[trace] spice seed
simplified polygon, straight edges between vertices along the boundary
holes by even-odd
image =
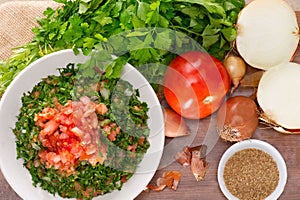
[[[274,191],[278,184],[279,180],[279,172],[276,163],[270,155],[263,151],[258,149],[253,148],[249,148],[237,152],[230,157],[226,162],[223,176],[225,184],[230,193],[235,196],[241,200],[259,200],[264,199],[270,195]]]

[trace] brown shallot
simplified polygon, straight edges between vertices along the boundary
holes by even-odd
[[[228,54],[224,60],[224,65],[231,79],[232,84],[233,86],[230,93],[232,94],[236,88],[237,88],[240,83],[240,82],[246,73],[246,64],[242,58],[232,52]]]
[[[185,121],[181,116],[171,109],[169,108],[164,108],[163,110],[165,126],[165,136],[168,137],[174,137],[185,136],[189,134],[187,128],[186,122]]]
[[[251,137],[255,131],[257,127],[259,122],[258,113],[258,109],[256,104],[251,98],[244,96],[235,96],[230,98],[225,102],[223,104],[218,111],[217,116],[217,131],[222,139],[232,142],[237,142]]]

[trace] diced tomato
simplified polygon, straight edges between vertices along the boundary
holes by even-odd
[[[40,151],[39,151],[38,155],[42,160],[46,160],[45,159],[47,152],[46,150],[42,150]]]
[[[81,138],[84,134],[82,130],[81,130],[77,127],[75,127],[71,129],[71,132],[75,135]]]
[[[117,134],[119,134],[121,130],[121,127],[119,125],[118,128],[117,126],[115,130]]]
[[[59,138],[58,138],[53,135],[50,135],[45,138],[49,141],[50,147],[48,147],[49,149],[54,150],[56,149],[54,148],[56,148],[58,144]]]
[[[144,138],[143,136],[139,138],[139,143],[138,141],[139,145],[143,145],[145,141],[145,136]]]
[[[115,130],[114,130],[110,131],[110,132],[107,137],[109,137],[107,138],[111,141],[115,141],[116,139],[117,134]]]
[[[66,106],[61,109],[61,113],[68,116],[69,115],[73,113],[72,104],[72,102],[70,102],[66,105],[68,106]]]
[[[86,155],[85,151],[84,150],[84,149],[80,143],[75,143],[77,144],[73,144],[70,150],[70,154],[71,152],[74,156],[75,155],[76,158],[82,158],[83,155]]]
[[[109,134],[111,130],[111,127],[109,125],[105,125],[103,128],[103,131],[107,134]]]
[[[72,174],[75,169],[76,160],[86,160],[94,166],[98,163],[104,164],[103,163],[105,159],[106,161],[107,147],[101,143],[99,133],[99,124],[97,116],[95,112],[95,104],[87,97],[82,97],[79,102],[74,102],[70,101],[64,106],[58,103],[55,108],[44,108],[41,113],[38,113],[35,118],[36,123],[41,129],[38,139],[42,142],[44,149],[39,152],[40,162],[47,167],[53,167],[62,171],[66,174]],[[114,129],[111,137],[119,132],[119,128],[115,128],[115,124],[111,124],[108,126],[110,130]]]
[[[87,189],[82,191],[83,198],[84,197],[90,197],[92,192],[93,192],[93,188],[92,187],[88,187]]]
[[[51,164],[59,163],[61,160],[60,156],[54,152],[48,152],[46,155],[46,160]]]
[[[108,111],[108,110],[107,106],[103,103],[99,103],[101,104],[96,104],[95,107],[97,113],[101,115],[105,115]]]
[[[127,151],[128,150],[132,152],[136,152],[136,150],[137,144],[133,144],[135,145],[131,145],[127,147]]]
[[[59,153],[62,163],[64,164],[68,162],[69,162],[74,164],[75,162],[75,156],[68,151],[66,150],[61,150]]]
[[[105,124],[102,130],[104,131],[105,134],[106,132],[107,138],[111,141],[115,141],[117,136],[120,132],[121,128],[118,126],[117,128],[115,123],[110,123],[112,124]]]
[[[90,134],[84,134],[81,139],[81,143],[84,145],[90,144],[92,142],[92,138]]]
[[[62,140],[70,138],[69,137],[69,135],[67,133],[63,132],[61,134],[60,132],[59,139]]]
[[[91,155],[88,155],[84,152],[79,158],[79,160],[83,161],[84,160],[89,160],[91,157]]]
[[[123,183],[127,182],[127,176],[125,175],[121,177],[121,182]]]
[[[52,119],[45,123],[45,126],[44,126],[42,131],[41,132],[42,135],[50,135],[54,133],[58,128],[60,124],[56,121]]]
[[[61,124],[64,125],[69,126],[73,124],[74,123],[70,116],[64,115],[62,114],[58,116],[57,120],[60,121]]]
[[[89,155],[95,154],[97,150],[95,145],[94,144],[90,144],[86,146],[86,154]]]

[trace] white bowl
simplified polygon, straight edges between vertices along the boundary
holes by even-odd
[[[279,180],[278,184],[276,188],[266,199],[267,200],[272,200],[277,199],[281,195],[284,190],[285,185],[287,180],[287,170],[285,162],[278,150],[268,143],[260,140],[252,139],[248,139],[250,140],[245,140],[234,144],[226,150],[226,151],[223,155],[219,163],[218,170],[218,175],[217,175],[219,186],[221,190],[227,199],[234,200],[238,200],[238,198],[237,198],[230,193],[226,187],[223,177],[225,165],[227,160],[235,153],[239,151],[244,149],[253,148],[264,151],[265,152],[272,156],[272,157],[277,164],[277,167],[279,171]]]
[[[54,196],[38,187],[34,187],[32,184],[31,176],[26,168],[23,167],[23,160],[17,159],[15,139],[12,129],[15,125],[21,104],[22,94],[32,90],[33,86],[40,82],[42,78],[51,75],[59,75],[57,68],[64,67],[70,63],[84,63],[90,58],[81,54],[75,56],[72,50],[63,50],[45,56],[29,65],[17,76],[9,86],[1,99],[0,106],[0,144],[1,148],[0,155],[0,166],[3,173],[8,182],[18,195],[24,199],[33,200],[37,200],[64,199],[58,196]],[[133,199],[142,191],[152,178],[159,164],[162,155],[164,144],[164,124],[163,115],[160,104],[154,91],[148,82],[133,66],[126,64],[123,69],[121,78],[131,83],[135,88],[139,90],[140,96],[140,100],[146,102],[149,107],[149,118],[148,122],[150,130],[149,143],[150,141],[150,147],[138,167],[135,173],[123,186],[121,191],[114,191],[103,196],[99,196],[94,199]]]

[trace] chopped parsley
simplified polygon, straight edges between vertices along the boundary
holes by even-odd
[[[64,68],[59,68],[59,76],[52,75],[45,78],[40,82],[29,92],[23,95],[22,100],[22,105],[13,131],[16,137],[17,153],[17,157],[24,160],[24,165],[29,171],[32,177],[33,185],[40,187],[55,195],[59,195],[66,198],[89,199],[95,196],[102,195],[116,190],[120,190],[123,184],[131,177],[150,145],[147,139],[150,131],[147,125],[147,114],[148,108],[146,103],[140,101],[138,91],[134,89],[128,82],[120,79],[107,79],[101,71],[95,73],[94,77],[80,75],[77,67],[73,64],[69,64]],[[41,126],[37,126],[37,116],[47,116],[42,113],[60,106],[61,109],[70,102],[75,103],[80,101],[82,96],[88,97],[93,103],[105,105],[108,108],[102,114],[96,113],[99,126],[98,136],[105,147],[105,159],[103,163],[91,164],[88,159],[77,159],[71,166],[75,169],[69,173],[60,169],[62,165],[56,165],[60,158],[51,165],[49,155],[55,154],[61,150],[58,144],[48,144],[45,140],[46,137],[50,143],[54,141],[49,138],[53,136],[60,137],[62,134],[57,127],[57,133],[47,133],[43,138],[41,135],[42,127],[49,121],[43,121]],[[120,127],[118,133],[112,136],[109,127]],[[50,152],[47,156],[43,157],[40,155],[46,155]],[[61,164],[67,161],[60,161]],[[72,136],[79,140],[80,138]],[[86,147],[82,145],[81,148]]]

